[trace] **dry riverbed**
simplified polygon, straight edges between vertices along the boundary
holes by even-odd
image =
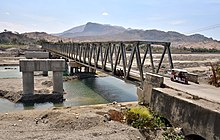
[[[109,110],[121,110],[118,104],[114,105],[103,105],[83,106],[79,107],[57,108],[53,108],[46,110],[31,110],[15,112],[3,113],[0,114],[0,139],[17,140],[23,139],[24,140],[34,139],[38,140],[42,139],[67,139],[65,140],[71,139],[80,140],[91,139],[104,140],[108,139],[127,140],[133,139],[131,140],[145,139],[139,131],[139,130],[122,123],[115,121],[108,120],[104,115],[100,115],[100,111],[107,115]],[[128,103],[127,106],[131,106]]]

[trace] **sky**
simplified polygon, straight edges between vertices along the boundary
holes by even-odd
[[[128,28],[149,30],[150,29],[155,29],[165,31],[176,31],[188,35],[194,34],[198,33],[214,39],[220,40],[220,0],[148,0],[0,0],[0,33],[5,29],[9,31],[15,31],[20,33],[37,31],[51,33],[59,33],[74,27],[77,26],[86,24],[87,22],[91,22],[121,26]]]

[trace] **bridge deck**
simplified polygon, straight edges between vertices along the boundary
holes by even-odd
[[[220,89],[210,85],[202,84],[196,84],[191,82],[190,81],[188,85],[186,84],[184,84],[176,82],[171,81],[170,79],[165,77],[164,79],[164,83],[168,86],[173,88],[187,93],[192,95],[197,96],[204,99],[220,104]]]

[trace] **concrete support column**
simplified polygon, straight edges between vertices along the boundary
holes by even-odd
[[[53,92],[58,93],[63,93],[63,72],[61,71],[53,71]]]
[[[69,72],[68,65],[67,61],[68,63],[68,59],[65,59],[65,71],[67,75]]]
[[[43,76],[48,76],[48,71],[43,71]]]
[[[94,73],[96,73],[96,70],[91,68],[90,67],[89,72]]]
[[[23,94],[26,95],[33,95],[34,93],[34,72],[32,71],[30,72],[22,72],[23,86]]]
[[[74,68],[72,67],[70,67],[70,75],[73,75],[74,71],[73,73]]]
[[[85,67],[85,72],[89,72],[89,67]]]

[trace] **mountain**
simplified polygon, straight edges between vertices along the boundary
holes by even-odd
[[[44,40],[52,42],[56,42],[60,40],[64,42],[68,42],[95,41],[130,41],[134,40],[155,41],[162,41],[171,42],[171,47],[175,47],[198,48],[205,48],[209,49],[211,48],[220,49],[220,41],[214,40],[212,38],[208,38],[200,34],[196,34],[188,36],[174,31],[168,31],[168,32],[157,30],[153,30],[127,29],[123,28],[125,27],[107,25],[105,24],[101,24],[88,22],[87,24],[75,27],[66,31],[56,34],[50,34],[43,32],[31,32],[22,34],[7,32],[0,33],[0,43],[13,44],[31,44],[35,43],[40,40]]]
[[[56,34],[56,35],[64,37],[71,37],[88,36],[99,36],[108,35],[112,35],[124,32],[125,30],[126,32],[126,29],[122,27],[118,26],[114,26],[103,24],[101,24],[89,22],[87,24],[79,26],[73,28],[63,32],[63,33]]]
[[[54,34],[54,35],[59,36],[64,36],[66,37],[71,36],[75,36],[73,35],[81,32],[83,32],[84,29],[86,25],[83,25],[75,27],[63,32],[63,33]]]
[[[57,36],[66,38],[67,37],[72,40],[75,41],[124,41],[139,40],[158,41],[162,41],[171,42],[172,47],[185,47],[190,48],[188,47],[205,48],[215,48],[220,49],[220,42],[211,38],[206,37],[203,35],[199,34],[189,35],[189,36],[173,31],[168,31],[168,32],[157,30],[146,30],[134,29],[128,28],[130,29],[125,29],[124,27],[118,26],[114,26],[103,24],[94,23],[88,22],[87,24],[79,26],[73,28],[58,34],[56,34]]]
[[[106,40],[143,40],[160,41],[181,42],[183,41],[188,42],[194,42],[209,41],[213,40],[212,38],[208,38],[204,36],[199,34],[195,34],[190,36],[187,36],[183,34],[177,32],[171,31],[166,32],[158,30],[147,30],[127,29],[123,28],[125,27],[118,26],[114,26],[103,24],[94,23],[88,22],[87,24],[75,27],[61,33],[56,34],[56,36],[63,37],[75,38],[82,41],[86,40],[90,40],[92,41],[97,40],[101,41]]]

